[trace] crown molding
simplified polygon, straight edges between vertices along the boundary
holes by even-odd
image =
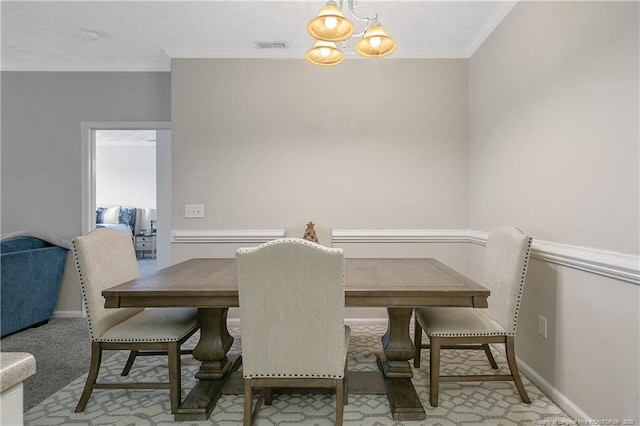
[[[299,59],[303,60],[305,55],[306,50],[285,48],[286,49],[221,49],[209,48],[205,49],[197,48],[166,48],[162,50],[170,59],[204,59],[209,58],[213,59],[217,58],[236,59]],[[410,50],[404,49],[401,51],[396,51],[392,58],[386,58],[383,60],[404,59],[437,59],[468,58],[467,54],[465,49],[441,50]],[[345,50],[344,53],[347,58],[359,59],[363,60],[368,59],[362,57],[351,50]]]
[[[298,49],[204,49],[180,48],[163,49],[168,59],[164,60],[143,62],[123,62],[103,63],[81,62],[37,62],[1,61],[0,70],[4,72],[171,72],[171,59],[295,59],[304,60],[305,51]],[[395,52],[392,58],[385,58],[380,60],[409,59],[467,59],[469,56],[466,49],[455,49],[451,50],[404,50]],[[349,59],[367,60],[354,52],[347,50],[344,55]]]
[[[214,58],[228,59],[304,59],[304,51],[286,48],[282,49],[260,49],[256,48],[244,49],[197,48],[166,48],[162,50],[170,59],[216,59]]]
[[[491,16],[480,29],[473,38],[465,50],[465,57],[470,58],[481,45],[497,27],[518,2],[520,0],[503,0],[502,4],[497,8]]]
[[[82,62],[32,62],[8,61],[4,60],[0,65],[3,72],[170,72],[170,60],[141,62],[116,62],[104,63]]]

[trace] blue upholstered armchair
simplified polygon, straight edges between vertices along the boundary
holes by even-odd
[[[34,237],[37,233],[30,235],[24,233],[16,233],[3,236],[0,240],[0,306],[0,325],[2,337],[29,327],[46,323],[52,316],[56,303],[69,248],[69,243],[59,239],[42,237],[46,239]]]

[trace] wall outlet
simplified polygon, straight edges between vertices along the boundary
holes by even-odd
[[[546,339],[547,337],[547,320],[544,316],[540,315],[538,315],[538,334],[542,336],[542,337]]]
[[[204,218],[204,205],[198,204],[186,204],[185,207],[184,217],[187,218]]]

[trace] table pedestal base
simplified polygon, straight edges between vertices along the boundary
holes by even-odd
[[[181,404],[174,416],[175,421],[204,421],[208,420],[218,400],[222,394],[223,387],[228,378],[241,366],[241,357],[237,355],[230,357],[230,367],[227,371],[227,374],[221,378],[212,380],[199,380]]]
[[[410,378],[391,378],[383,374],[387,396],[389,401],[393,419],[397,421],[405,421],[426,420],[426,413]],[[387,363],[383,353],[376,354],[378,366],[383,372]]]
[[[225,377],[231,368],[231,362],[226,356],[233,343],[234,339],[228,332],[227,323],[228,308],[198,308],[198,318],[201,325],[200,334],[200,339],[193,352],[194,358],[202,362],[199,372],[196,374],[196,378],[203,380],[213,380]]]
[[[175,421],[198,420],[207,420],[221,395],[223,386],[233,371],[237,370],[241,364],[241,357],[237,355],[233,357],[226,356],[233,343],[233,338],[229,333],[227,327],[227,318],[228,308],[198,308],[198,317],[201,325],[200,334],[200,339],[193,352],[194,358],[202,362],[200,369],[196,375],[199,380],[181,404],[174,416]]]

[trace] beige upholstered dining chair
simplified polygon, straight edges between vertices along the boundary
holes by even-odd
[[[438,406],[439,382],[498,381],[514,381],[522,401],[528,404],[530,400],[521,379],[516,362],[515,349],[515,335],[518,316],[529,259],[532,239],[515,227],[505,226],[490,232],[484,254],[480,283],[491,290],[488,309],[454,308],[415,308],[415,341],[416,351],[414,359],[414,366],[419,369],[421,348],[430,348],[430,404],[434,407]],[[505,344],[506,355],[511,375],[466,375],[440,376],[440,349],[477,349],[484,350],[492,367],[498,369],[489,345],[493,343]],[[422,344],[422,329],[429,336],[430,344]]]
[[[131,237],[122,232],[108,229],[98,229],[87,235],[75,238],[72,242],[72,248],[76,262],[91,339],[91,364],[84,389],[75,411],[79,412],[83,411],[94,389],[130,388],[135,389],[170,389],[171,412],[175,413],[180,403],[181,395],[181,377],[180,346],[199,329],[196,308],[156,308],[152,309],[134,308],[104,309],[103,290],[139,277],[137,264]],[[149,355],[168,354],[169,382],[119,383],[97,383],[103,350],[131,350],[131,354],[121,375],[127,375],[137,355]]]
[[[273,241],[254,248],[239,249],[236,253],[241,324],[244,389],[244,425],[254,424],[263,400],[271,404],[271,388],[336,388],[336,425],[342,425],[343,407],[347,400],[347,365],[346,361],[350,329],[344,325],[345,300],[344,295],[344,258],[342,249],[331,249],[303,239],[287,238]],[[254,388],[263,388],[253,409],[253,392]]]

